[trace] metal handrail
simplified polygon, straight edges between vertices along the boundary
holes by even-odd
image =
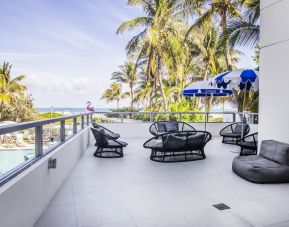
[[[49,124],[63,121],[80,117],[86,116],[90,115],[91,117],[92,113],[83,113],[85,114],[71,115],[63,117],[54,118],[42,120],[25,122],[21,123],[9,124],[11,125],[0,126],[0,135],[13,132],[27,129],[31,128],[45,125]]]
[[[209,116],[215,114],[219,114],[232,115],[233,119],[232,122],[236,122],[236,115],[242,116],[244,114],[241,112],[226,111],[220,112],[148,112],[144,111],[136,112],[131,111],[125,112],[108,112],[98,111],[100,112],[95,112],[92,114],[100,114],[115,115],[119,115],[119,116],[121,119],[121,123],[125,122],[124,121],[124,116],[127,115],[149,115],[150,117],[150,122],[154,122],[154,116],[157,115],[163,114],[166,115],[179,115],[179,119],[181,122],[182,116],[183,115],[187,114],[198,115],[205,115],[205,121],[206,123],[210,123],[209,118]],[[248,114],[252,116],[258,116],[258,113],[245,112]],[[213,122],[216,123],[220,123],[218,122]]]
[[[93,114],[207,114],[205,113],[210,114],[242,114],[242,112],[233,112],[229,111],[219,112],[189,112],[191,111],[185,112],[154,112],[146,111],[134,112],[129,111],[127,112],[113,112],[97,111],[98,112],[93,112]],[[258,115],[258,113],[255,113],[247,112],[247,114]]]

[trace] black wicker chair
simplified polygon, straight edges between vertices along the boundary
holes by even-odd
[[[228,144],[233,144],[237,145],[238,141],[242,138],[242,123],[240,122],[236,122],[238,123],[234,123],[227,126],[220,131],[220,136],[224,137],[223,138],[222,142]],[[247,124],[243,124],[243,137],[247,135],[250,131],[250,126]]]
[[[106,135],[107,135],[115,139],[117,139],[121,136],[119,135],[121,134],[115,133],[104,127],[98,124],[94,123],[92,123],[93,127],[96,128],[100,128],[104,129]]]
[[[258,138],[258,133],[254,133],[249,135],[248,135],[238,141],[237,140],[237,145],[241,147],[240,156],[255,155],[257,154]]]
[[[196,129],[190,125],[184,122],[180,122],[176,121],[177,122],[169,121],[159,121],[161,122],[156,122],[151,125],[149,129],[150,133],[155,136],[159,136],[170,132],[174,132],[191,131],[196,131]]]
[[[206,144],[212,137],[210,133],[205,131],[183,131],[181,132],[172,132],[161,135],[156,136],[145,142],[143,146],[146,148],[151,149],[151,154],[150,159],[154,161],[161,162],[181,162],[198,160],[207,158],[204,152],[204,148]]]
[[[97,148],[94,154],[95,157],[106,158],[118,158],[123,157],[123,148],[127,146],[127,143],[113,138],[107,134],[105,133],[104,129],[100,128],[91,128],[91,130],[95,138]]]

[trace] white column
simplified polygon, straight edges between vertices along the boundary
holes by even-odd
[[[261,48],[260,63],[260,107],[259,111],[260,115],[259,122],[259,141],[267,139],[272,139],[289,143],[289,63],[289,0],[261,0],[261,39],[260,44]]]

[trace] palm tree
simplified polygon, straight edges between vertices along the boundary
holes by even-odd
[[[141,32],[133,37],[129,42],[126,48],[129,54],[134,53],[137,57],[137,63],[146,57],[146,64],[147,62],[146,72],[147,80],[153,88],[155,88],[157,83],[162,99],[162,103],[166,112],[168,109],[168,102],[165,95],[165,90],[163,82],[164,76],[164,72],[163,68],[165,63],[164,60],[169,54],[172,59],[176,53],[175,50],[182,47],[182,43],[178,32],[177,32],[179,24],[183,23],[179,14],[178,11],[181,5],[181,1],[175,0],[152,0],[148,1],[140,0],[129,0],[128,4],[132,6],[141,7],[145,15],[125,22],[121,25],[117,31],[118,34],[128,30],[132,30],[141,27],[145,28]],[[153,90],[156,92],[156,89]]]
[[[26,89],[26,86],[25,86],[20,83],[25,77],[24,75],[20,75],[13,78],[12,79],[11,72],[11,67],[13,66],[8,63],[4,62],[2,66],[1,68],[0,66],[0,99],[2,102],[2,104],[9,104],[13,97],[16,96],[22,97],[25,94],[23,93]]]
[[[104,99],[108,102],[111,102],[116,101],[117,105],[117,109],[119,109],[119,104],[120,100],[125,98],[129,96],[129,93],[127,92],[123,93],[122,90],[122,85],[119,83],[115,82],[111,84],[109,89],[105,90],[105,91],[102,96],[102,99]]]
[[[202,14],[191,27],[188,32],[189,33],[197,27],[211,26],[212,23],[217,16],[219,25],[224,35],[224,40],[223,38],[224,46],[224,54],[226,65],[228,71],[232,70],[232,66],[230,54],[230,48],[228,44],[227,33],[228,35],[228,29],[227,31],[229,20],[230,20],[242,17],[240,12],[239,7],[245,0],[185,0],[186,6],[187,4],[189,9],[190,7],[194,8],[201,4],[205,5],[204,6],[205,10]]]
[[[129,62],[125,62],[123,65],[119,66],[119,68],[120,70],[113,73],[112,76],[112,80],[114,80],[121,83],[128,84],[130,92],[130,96],[131,100],[130,107],[131,111],[133,110],[134,94],[134,87],[135,87],[138,76],[138,74],[135,63],[131,61],[127,61]]]
[[[215,27],[211,27],[208,29],[198,29],[195,34],[194,36],[193,43],[196,53],[197,51],[198,56],[197,56],[200,60],[202,71],[203,76],[202,80],[206,80],[208,79],[210,75],[217,75],[217,74],[222,72],[222,71],[226,70],[226,67],[224,55],[224,47],[219,37],[220,37],[218,31]]]
[[[230,45],[234,47],[236,45],[253,47],[253,48],[258,44],[260,36],[260,27],[259,23],[260,15],[260,0],[245,0],[244,5],[246,10],[244,14],[244,20],[243,18],[231,21],[228,26],[228,36]]]

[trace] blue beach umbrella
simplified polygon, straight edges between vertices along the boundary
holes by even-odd
[[[249,69],[241,70],[243,69],[240,69],[236,70],[225,72],[213,78],[212,85],[216,85],[219,88],[229,89],[242,90],[247,90],[247,91],[251,89],[255,90],[255,91],[259,89],[259,72],[255,70]]]
[[[194,97],[192,96],[199,97],[217,97],[228,96],[233,94],[232,90],[215,87],[209,84],[212,84],[212,81],[199,81],[191,84],[186,88],[183,91],[183,95],[185,96]],[[207,119],[205,121],[205,131],[206,129],[207,123]],[[205,107],[205,115],[207,118],[206,106]]]
[[[237,70],[236,70],[225,72],[213,78],[212,83],[213,86],[217,86],[219,88],[240,90],[245,92],[250,90],[251,89],[255,90],[255,91],[259,90],[259,71],[250,69],[239,69]],[[244,110],[243,108],[242,115],[242,122],[244,119]],[[245,99],[244,97],[243,102],[243,106],[244,108]],[[243,129],[242,131],[242,138],[243,136]],[[242,126],[243,128],[243,123]]]

